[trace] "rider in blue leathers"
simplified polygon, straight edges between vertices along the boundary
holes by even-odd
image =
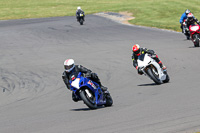
[[[187,8],[184,13],[182,15],[179,21],[181,25],[182,32],[184,33],[183,28],[183,23],[186,18],[187,20],[187,16],[190,12],[189,8],[188,10]]]

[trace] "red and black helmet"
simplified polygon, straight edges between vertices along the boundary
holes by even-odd
[[[194,18],[192,13],[189,13],[187,16],[187,17],[189,20],[190,21],[194,19],[192,18]]]
[[[138,44],[136,44],[132,47],[132,51],[133,51],[135,55],[139,56],[140,54],[140,50],[141,52],[140,47]]]

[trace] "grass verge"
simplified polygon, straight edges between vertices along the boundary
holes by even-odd
[[[77,6],[81,6],[86,13],[85,15],[100,12],[114,12],[127,11],[133,13],[134,19],[129,22],[136,25],[141,25],[145,26],[154,27],[165,29],[169,29],[177,31],[180,31],[180,27],[179,20],[182,14],[187,8],[190,9],[195,16],[200,19],[200,7],[199,9],[200,1],[198,0],[193,0],[192,2],[187,0],[0,0],[0,19],[3,20],[11,19],[34,18],[46,17],[65,16],[74,16]]]

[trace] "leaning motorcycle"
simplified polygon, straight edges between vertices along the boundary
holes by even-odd
[[[84,19],[84,14],[82,13],[80,13],[78,17],[79,18],[78,22],[79,20],[80,25],[83,25]]]
[[[193,42],[195,47],[199,47],[200,33],[200,26],[197,24],[193,24],[189,26],[190,35],[191,39]]]
[[[163,70],[157,62],[152,58],[151,59],[151,55],[150,55],[146,53],[147,54],[142,54],[138,57],[137,62],[138,62],[138,66],[144,74],[145,75],[146,75],[151,79],[157,84],[160,84],[169,82],[170,79],[168,73],[167,75],[167,70]]]
[[[70,80],[70,88],[73,92],[76,98],[77,96],[78,100],[78,101],[83,100],[86,105],[91,109],[97,109],[99,105],[100,106],[104,105],[106,107],[112,106],[113,102],[112,98],[109,92],[105,93],[101,90],[100,85],[93,81],[88,77],[86,77],[83,73],[79,72],[78,76],[73,78],[71,82]]]

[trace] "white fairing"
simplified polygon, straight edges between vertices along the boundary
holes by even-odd
[[[73,82],[72,80],[71,86],[72,86],[78,89],[80,88],[79,84],[80,80],[80,78],[76,78]]]
[[[199,29],[199,26],[192,26],[191,29],[193,31],[195,31]]]
[[[164,74],[162,69],[161,69],[159,64],[153,59],[149,56],[147,55],[149,54],[145,54],[144,60],[143,61],[138,59],[137,62],[138,60],[138,67],[143,68],[141,70],[146,74],[144,70],[147,66],[151,65],[155,66],[158,72],[159,78],[159,79],[163,81],[164,80],[166,79],[166,74]]]
[[[138,67],[144,67],[145,68],[151,60],[152,61],[154,60],[151,58],[146,54],[144,60],[143,61],[139,60],[138,61]]]

